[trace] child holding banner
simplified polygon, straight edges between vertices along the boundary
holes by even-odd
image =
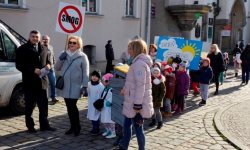
[[[189,75],[187,73],[187,69],[186,71],[187,66],[187,62],[183,61],[179,64],[179,68],[176,75],[177,90],[178,98],[177,100],[178,108],[173,115],[178,115],[184,112],[185,95],[187,95],[189,94],[189,90],[190,80]]]

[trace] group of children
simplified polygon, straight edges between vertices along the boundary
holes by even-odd
[[[172,113],[174,111],[173,115],[177,115],[182,114],[185,110],[185,97],[189,94],[190,80],[191,75],[191,79],[194,91],[194,95],[201,95],[202,99],[200,103],[201,106],[206,104],[207,97],[208,91],[209,83],[212,77],[212,70],[210,66],[210,61],[208,58],[204,59],[201,59],[199,69],[196,71],[190,71],[190,76],[189,75],[187,70],[188,62],[181,60],[178,56],[175,58],[171,58],[171,61],[165,62],[166,61],[158,62],[154,63],[151,69],[152,94],[154,110],[154,114],[152,117],[152,121],[148,126],[152,127],[156,125],[156,118],[158,122],[157,129],[161,129],[163,126],[162,117],[172,117]],[[115,123],[111,119],[112,91],[112,87],[109,86],[110,78],[113,78],[113,74],[107,73],[102,78],[100,70],[94,70],[91,75],[91,80],[88,86],[88,111],[87,118],[92,121],[93,128],[89,133],[92,135],[98,135],[100,132],[100,124],[99,122],[103,123],[104,131],[102,135],[108,138],[116,138]],[[201,86],[199,91],[197,87],[198,83]],[[121,140],[120,135],[118,139]],[[161,113],[162,109],[164,111]],[[101,117],[100,121],[99,121],[100,116]]]

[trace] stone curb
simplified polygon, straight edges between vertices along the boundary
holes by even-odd
[[[243,150],[249,150],[249,148],[245,146],[240,142],[234,138],[226,131],[222,125],[220,119],[221,121],[221,117],[224,112],[233,106],[234,106],[241,103],[245,101],[244,99],[243,101],[232,104],[224,108],[220,108],[215,115],[214,120],[215,125],[216,127],[219,131],[224,136],[232,143],[238,147]]]

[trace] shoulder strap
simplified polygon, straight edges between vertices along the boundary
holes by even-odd
[[[102,98],[105,99],[110,89],[108,89],[104,97]],[[105,88],[102,94],[103,97],[103,94],[105,90]]]
[[[78,58],[82,57],[80,56],[78,57],[77,57],[71,61],[71,62],[65,71],[62,77],[64,77],[65,74],[75,59],[76,60]]]

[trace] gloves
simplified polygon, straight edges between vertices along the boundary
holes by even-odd
[[[112,104],[108,101],[107,100],[106,105],[107,107],[111,107]]]
[[[67,55],[66,51],[65,53],[64,51],[59,58],[62,62],[64,59],[66,59]]]

